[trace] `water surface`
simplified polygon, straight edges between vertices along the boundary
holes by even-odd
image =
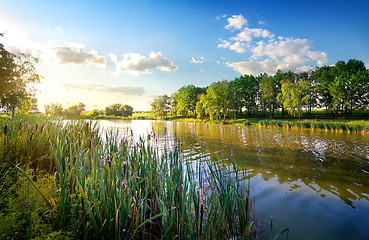
[[[133,120],[131,121],[100,121],[102,127],[115,127],[128,132],[132,129],[136,138],[154,132],[158,138],[158,144],[164,144],[178,137],[183,144],[183,150],[185,157],[195,160],[202,156],[214,155],[221,158],[235,160],[236,165],[246,167],[250,173],[251,194],[255,199],[254,207],[256,217],[262,226],[267,230],[263,235],[263,239],[270,239],[269,227],[271,215],[275,224],[272,231],[276,233],[286,227],[290,229],[290,239],[369,239],[369,134],[321,132],[322,131],[276,129],[195,123],[156,121]]]

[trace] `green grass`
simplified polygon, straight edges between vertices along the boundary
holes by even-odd
[[[368,133],[369,131],[369,122],[362,120],[267,120],[259,120],[255,125],[266,127],[275,127],[291,129],[309,129],[325,131],[343,132]]]
[[[181,159],[180,143],[174,143],[173,148],[158,152],[153,139],[135,142],[128,136],[123,137],[113,130],[102,132],[97,125],[84,121],[75,121],[63,122],[59,120],[36,117],[21,116],[0,122],[1,130],[0,136],[1,156],[0,179],[1,204],[0,215],[5,223],[0,228],[0,238],[34,238],[111,239],[140,239],[144,238],[179,239],[198,239],[202,238],[219,239],[245,239],[258,237],[250,212],[250,202],[247,171],[237,167],[230,161],[204,159],[194,164]]]

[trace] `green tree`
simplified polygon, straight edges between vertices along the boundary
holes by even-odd
[[[151,111],[154,115],[156,119],[157,118],[160,117],[164,119],[167,118],[167,115],[170,110],[170,98],[168,95],[164,94],[154,99],[151,103]]]
[[[66,117],[80,117],[83,112],[85,112],[85,104],[84,104],[80,102],[79,104],[70,106],[69,108],[64,111],[64,113]]]
[[[221,81],[212,83],[207,89],[206,92],[206,108],[207,112],[212,120],[214,116],[218,116],[218,118],[219,122],[220,121],[222,117],[224,121],[228,111],[232,106],[232,103],[230,99],[230,95],[231,95],[229,82],[226,80]]]
[[[297,117],[301,118],[302,114],[302,107],[307,104],[310,96],[309,95],[307,90],[309,83],[310,82],[306,80],[302,80],[298,81],[296,78],[294,82],[290,80],[282,80],[281,91],[277,98],[280,103],[283,104],[284,108],[288,110],[288,111],[293,117]]]
[[[205,93],[202,93],[197,96],[196,109],[197,118],[203,120],[205,116],[206,112],[206,97]]]
[[[123,117],[128,117],[132,115],[133,113],[133,108],[131,106],[127,105],[122,105],[119,109],[119,110],[122,114]]]
[[[23,54],[17,54],[11,53],[5,49],[4,45],[0,43],[0,103],[1,107],[7,110],[12,112],[12,115],[14,115],[15,111],[23,105],[25,100],[31,98],[34,93],[33,84],[40,82],[40,76],[36,72],[34,65],[37,61],[37,59],[27,55]],[[1,33],[0,36],[4,36]]]
[[[238,111],[242,115],[243,108],[247,108],[246,109],[250,116],[256,110],[257,104],[258,95],[259,87],[259,80],[252,75],[245,74],[237,78],[230,82],[231,94],[231,98],[233,101],[234,110]]]
[[[195,117],[196,109],[197,95],[201,93],[205,92],[205,89],[198,87],[193,86],[195,85],[187,85],[189,86],[184,86],[179,89],[175,96],[175,100],[177,103],[177,110],[181,112],[183,116],[187,116],[190,111]]]
[[[277,103],[276,99],[278,94],[278,87],[277,81],[280,79],[270,76],[268,76],[265,72],[264,74],[260,74],[259,78],[260,84],[260,103],[261,107],[267,114],[267,116],[269,111],[269,116],[271,119],[274,115],[274,112],[277,107]]]
[[[338,61],[335,66],[332,70],[334,79],[330,84],[328,88],[333,98],[333,107],[339,110],[344,110],[346,117],[350,109],[351,114],[353,109],[365,105],[368,101],[366,97],[365,98],[368,88],[368,72],[363,62],[355,59],[351,59],[346,63],[343,61]]]
[[[62,116],[64,112],[64,110],[61,104],[57,103],[52,103],[51,105],[47,105],[43,106],[45,107],[45,115],[48,116]]]

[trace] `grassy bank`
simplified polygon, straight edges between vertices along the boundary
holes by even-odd
[[[217,239],[231,238],[253,239],[258,237],[250,214],[248,181],[246,171],[240,170],[231,162],[220,161],[216,164],[205,159],[202,163],[192,164],[181,159],[181,150],[177,143],[173,143],[173,149],[159,152],[153,143],[156,139],[133,141],[130,136],[121,137],[116,131],[101,132],[97,125],[90,122],[76,121],[65,122],[38,117],[19,116],[13,119],[4,119],[0,121],[1,130],[0,137],[1,166],[0,171],[0,217],[2,221],[0,232],[0,239],[30,239],[34,238],[51,239],[192,239],[206,238]]]
[[[326,131],[339,132],[362,133],[369,133],[369,122],[365,120],[358,120],[326,119],[313,120],[307,119],[303,120],[293,119],[263,119],[253,118],[233,120],[228,120],[222,121],[212,120],[212,121],[204,119],[205,120],[190,118],[180,118],[172,121],[191,122],[199,123],[222,124],[232,124],[240,126],[251,126],[277,128],[294,129],[315,130]]]

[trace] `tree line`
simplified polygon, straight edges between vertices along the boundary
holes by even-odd
[[[128,117],[132,115],[133,109],[131,106],[118,103],[110,105],[103,110],[95,109],[87,112],[85,109],[85,104],[81,103],[77,104],[78,105],[73,105],[67,108],[63,108],[62,104],[57,103],[53,103],[49,105],[45,105],[45,116],[61,116],[69,118],[83,117],[92,118],[100,116]]]
[[[362,61],[351,58],[348,62],[338,61],[334,66],[324,66],[300,73],[277,71],[273,76],[263,73],[256,76],[245,74],[231,81],[226,80],[215,82],[206,87],[197,87],[193,85],[184,86],[169,96],[165,94],[154,99],[151,103],[151,111],[157,117],[163,118],[180,116],[223,120],[227,117],[240,117],[260,115],[272,118],[277,110],[281,112],[283,118],[287,114],[293,117],[301,118],[303,111],[311,114],[312,109],[325,109],[328,115],[339,114],[351,115],[354,109],[366,109],[369,105],[369,72]]]

